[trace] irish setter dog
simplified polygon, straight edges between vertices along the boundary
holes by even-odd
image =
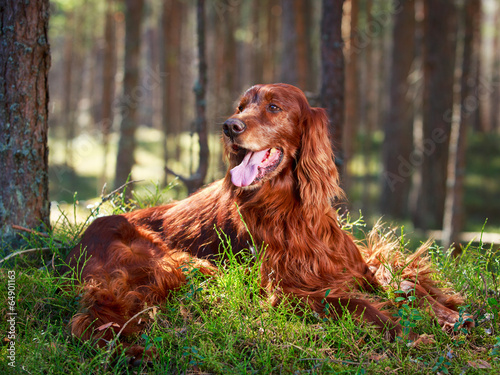
[[[461,302],[460,297],[447,295],[438,288],[430,276],[431,270],[422,254],[426,247],[406,259],[398,249],[398,245],[373,234],[364,245],[357,243],[340,227],[336,209],[332,207],[334,200],[342,195],[329,136],[327,115],[323,109],[310,107],[302,91],[287,84],[253,85],[241,98],[235,112],[223,125],[223,142],[229,169],[224,178],[200,190],[186,199],[158,207],[143,209],[121,215],[98,218],[89,226],[80,242],[69,254],[66,269],[82,269],[83,291],[80,313],[74,316],[71,323],[72,333],[78,337],[105,342],[121,331],[122,336],[139,331],[144,320],[135,315],[147,306],[161,304],[187,280],[181,269],[187,265],[209,275],[214,274],[215,268],[211,261],[220,254],[220,245],[215,226],[229,236],[234,252],[249,247],[251,233],[256,244],[267,244],[265,254],[261,254],[262,289],[274,306],[290,296],[323,316],[326,302],[334,317],[347,312],[375,326],[390,339],[401,333],[402,327],[391,315],[383,312],[365,296],[379,289],[393,287],[415,295],[420,305],[432,312],[443,329],[450,330],[460,319],[455,307]],[[399,274],[399,281],[394,280],[394,274]]]

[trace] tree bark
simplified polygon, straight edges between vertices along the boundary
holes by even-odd
[[[280,28],[279,28],[281,17],[275,9],[279,9],[280,0],[270,0],[265,2],[263,9],[267,14],[267,21],[265,25],[266,33],[266,38],[263,38],[265,47],[263,55],[263,64],[266,68],[263,72],[263,82],[271,82],[277,74],[277,61],[276,57],[280,38]],[[227,22],[233,22],[231,19]]]
[[[363,177],[363,184],[362,205],[365,215],[369,216],[371,208],[371,195],[373,188],[371,166],[372,165],[373,135],[376,121],[376,117],[374,109],[376,101],[375,82],[375,78],[373,72],[376,71],[377,61],[374,57],[374,42],[370,41],[365,49],[363,69],[363,73],[364,82],[361,84],[363,88],[363,109],[361,112],[362,117],[360,123],[364,125],[364,139],[362,147],[363,157],[365,168],[365,173]],[[372,13],[373,5],[373,0],[366,1],[366,33],[374,34],[367,28],[372,26],[373,19]]]
[[[299,16],[295,13],[294,0],[282,0],[282,37],[283,43],[281,81],[288,84],[297,85],[298,78],[297,77],[297,32],[296,28],[297,22],[296,20]]]
[[[48,152],[47,141],[48,119],[48,73],[50,65],[50,49],[47,37],[49,14],[49,0],[25,2],[10,0],[0,4],[0,94],[0,168],[0,238],[8,242],[15,235],[11,225],[15,224],[28,228],[39,228],[50,229],[48,186]]]
[[[488,100],[479,100],[471,116],[469,116],[472,123],[469,127],[474,127],[475,130],[479,132],[484,132],[489,130],[491,125],[489,122],[490,118],[487,110],[490,108]],[[472,17],[478,21],[474,21],[473,40],[473,48],[481,52],[483,43],[482,30],[482,2],[473,0],[468,10],[473,13]],[[474,68],[475,72],[474,81],[474,87],[470,89],[474,91],[479,95],[484,95],[485,87],[482,81],[483,69],[480,61]]]
[[[141,39],[141,26],[144,0],[126,0],[125,29],[125,45],[124,68],[123,91],[120,106],[122,118],[120,129],[120,135],[115,173],[115,188],[122,186],[131,174],[134,163],[135,138],[135,134],[138,124],[138,113],[137,109],[140,103],[143,94],[139,82],[140,43]]]
[[[310,70],[311,62],[311,47],[309,41],[310,28],[311,8],[314,6],[310,0],[282,0],[282,32],[283,46],[282,59],[281,82],[288,83],[297,86],[303,90],[307,90],[312,75]]]
[[[424,0],[424,41],[423,64],[424,90],[423,95],[423,136],[418,145],[420,152],[418,156],[409,161],[410,167],[421,164],[421,180],[418,189],[418,198],[413,210],[413,221],[416,228],[427,229],[439,228],[443,224],[444,206],[446,191],[446,181],[448,161],[448,150],[453,110],[453,93],[456,39],[456,8],[454,2],[447,0]]]
[[[168,137],[173,138],[177,136],[182,126],[183,119],[182,112],[183,108],[182,91],[182,83],[180,69],[180,62],[182,53],[181,46],[181,42],[182,30],[184,22],[184,13],[183,8],[185,5],[178,0],[166,0],[163,2],[161,27],[160,68],[162,72],[166,73],[165,81],[161,88],[162,94],[162,118],[164,138],[164,164],[167,168],[169,157],[175,156],[177,159],[180,155],[180,147],[178,143],[174,149],[169,148],[167,144]]]
[[[500,4],[497,4],[497,9],[495,15],[495,19],[494,23],[495,29],[495,34],[493,44],[493,55],[492,68],[493,74],[492,78],[493,84],[491,88],[490,105],[490,121],[491,131],[496,132],[500,132]]]
[[[114,12],[114,0],[107,0],[107,7],[105,17],[104,44],[103,69],[102,95],[100,117],[100,122],[102,133],[103,155],[103,161],[101,179],[101,187],[107,180],[107,158],[109,151],[109,139],[114,118],[113,108],[115,85],[116,63],[116,50],[115,35]]]
[[[71,183],[74,179],[73,150],[72,152],[71,142],[74,137],[74,121],[73,90],[73,51],[75,39],[73,35],[74,13],[71,11],[66,14],[66,29],[70,30],[64,37],[64,45],[63,58],[64,62],[63,75],[63,100],[62,123],[64,131],[65,141],[65,163],[71,170]]]
[[[415,55],[415,4],[414,0],[395,1],[396,10],[394,18],[393,37],[393,43],[391,59],[389,103],[389,113],[384,125],[384,131],[385,135],[382,150],[383,174],[382,182],[381,209],[382,213],[397,218],[403,218],[407,214],[409,193],[411,185],[411,176],[414,168],[408,168],[411,153],[413,149],[413,110],[412,101],[409,95],[409,77]]]
[[[343,0],[335,1],[323,0],[323,4],[321,24],[321,64],[322,68],[321,95],[321,106],[325,108],[328,114],[330,121],[330,135],[332,139],[332,145],[335,153],[337,165],[342,178],[343,172],[343,157],[342,140],[344,121],[344,62],[342,32],[341,30],[342,18]]]
[[[473,91],[474,87],[471,87],[470,82],[474,82],[475,72],[479,65],[479,51],[474,42],[474,37],[475,31],[479,22],[478,13],[474,11],[480,4],[480,0],[466,0],[463,10],[464,24],[463,57],[462,62],[460,101],[460,120],[454,127],[450,144],[448,174],[447,189],[443,227],[443,245],[445,250],[454,245],[456,254],[460,252],[459,243],[459,235],[463,227],[464,221],[464,208],[463,199],[465,170],[466,140],[467,132],[470,122],[468,119],[473,112],[477,110],[477,106],[470,102],[471,98],[478,99]]]
[[[344,159],[346,171],[344,175],[344,189],[349,190],[351,182],[351,178],[347,170],[349,163],[353,156],[355,147],[357,131],[359,127],[359,80],[358,59],[359,49],[358,37],[359,0],[350,0],[350,35],[346,50],[345,87],[345,130],[343,135]]]
[[[197,45],[198,53],[198,79],[193,89],[195,93],[196,117],[195,121],[196,129],[199,139],[199,159],[197,171],[188,178],[176,174],[167,167],[167,171],[177,176],[186,186],[188,190],[188,195],[199,189],[203,184],[208,171],[209,161],[208,133],[206,117],[206,99],[207,73],[205,33],[205,0],[197,0],[197,31],[198,41]]]

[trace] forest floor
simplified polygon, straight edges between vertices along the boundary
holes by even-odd
[[[21,248],[0,250],[0,296],[7,301],[15,301],[14,305],[0,304],[0,332],[4,332],[0,349],[0,373],[11,374],[177,374],[283,374],[324,373],[364,374],[385,373],[410,374],[424,373],[451,374],[500,373],[500,257],[495,247],[479,242],[469,245],[459,258],[453,258],[435,243],[429,254],[441,286],[460,292],[466,300],[460,316],[472,315],[476,327],[466,330],[456,327],[453,335],[442,332],[426,309],[416,308],[411,300],[401,301],[395,289],[380,296],[393,303],[396,315],[403,325],[419,335],[419,340],[409,341],[406,334],[390,343],[370,326],[358,324],[347,314],[339,320],[324,319],[306,309],[299,316],[283,306],[271,308],[259,289],[258,263],[251,257],[237,260],[231,257],[217,266],[224,271],[212,278],[204,277],[196,271],[186,271],[188,283],[150,315],[151,321],[144,333],[128,340],[149,347],[155,347],[159,357],[151,363],[130,368],[123,353],[109,351],[117,342],[112,341],[108,347],[97,349],[71,336],[68,327],[71,317],[78,311],[79,289],[54,272],[77,241],[84,227],[97,215],[114,213],[156,204],[183,195],[182,188],[159,189],[152,182],[138,190],[132,205],[125,202],[118,193],[101,205],[98,174],[90,175],[100,159],[95,148],[82,156],[85,163],[76,170],[88,179],[87,183],[77,182],[77,190],[71,185],[51,186],[53,200],[68,200],[64,211],[54,210],[53,230],[48,237],[32,233],[25,233],[26,244]],[[497,176],[500,172],[500,153],[496,142],[471,142],[473,172],[468,178],[468,205],[481,204],[477,210],[478,220],[469,227],[479,231],[485,221],[480,212],[499,212]],[[161,146],[156,144],[158,137],[155,133],[144,133],[139,143],[138,160],[141,165],[142,153],[160,155]],[[139,178],[155,182],[162,173],[162,162],[145,156],[146,165],[155,165],[157,170],[149,175],[137,173]],[[391,231],[403,236],[398,243],[407,248],[414,248],[421,242],[407,236],[408,228],[399,226]],[[353,228],[355,237],[361,238],[368,229],[359,222]],[[73,190],[78,191],[77,204],[73,204]],[[67,169],[60,169],[62,180],[69,173]],[[487,146],[497,150],[496,154],[486,153]],[[27,251],[7,258],[8,252]],[[477,194],[488,202],[472,199]],[[53,146],[55,161],[59,157]],[[86,176],[82,172],[85,168],[90,172]],[[52,174],[57,163],[52,163]]]
[[[412,297],[402,300],[396,289],[380,292],[379,298],[389,301],[393,307],[393,312],[405,329],[420,335],[411,342],[405,332],[391,343],[371,326],[357,323],[348,313],[339,319],[322,318],[307,308],[296,314],[284,304],[270,308],[268,301],[260,291],[259,261],[250,256],[229,257],[216,265],[223,271],[214,277],[206,277],[194,269],[184,269],[188,282],[169,299],[143,315],[149,322],[143,334],[127,338],[128,342],[156,348],[156,360],[131,366],[115,340],[100,348],[95,348],[88,342],[81,342],[69,333],[69,320],[79,309],[80,289],[70,279],[58,276],[56,270],[79,237],[84,225],[73,225],[63,215],[49,237],[26,233],[27,248],[36,249],[2,260],[0,267],[0,296],[16,304],[0,306],[2,339],[0,373],[11,374],[232,374],[284,374],[321,373],[370,374],[381,373],[418,374],[425,373],[448,374],[500,373],[500,279],[498,275],[500,258],[494,248],[485,244],[467,247],[459,259],[455,259],[436,245],[430,249],[430,258],[441,287],[459,291],[466,300],[460,311],[462,319],[472,316],[476,326],[467,330],[457,325],[452,334],[443,332],[426,309],[417,307]],[[119,195],[104,204],[112,206],[115,212],[132,209]],[[140,207],[156,201],[161,192],[152,192],[147,201],[136,201],[135,205]],[[352,232],[358,239],[366,229],[357,219]],[[398,242],[408,248],[408,239],[403,236]],[[102,206],[96,204],[94,215],[98,215]],[[404,234],[402,228],[395,233]]]

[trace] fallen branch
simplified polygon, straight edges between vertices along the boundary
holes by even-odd
[[[27,228],[17,225],[13,224],[10,226],[14,229],[26,232],[37,235],[42,237],[49,238],[51,237],[47,234],[43,233]]]
[[[15,256],[20,255],[24,253],[27,253],[36,251],[41,250],[39,251],[44,251],[51,250],[51,248],[47,247],[45,248],[36,248],[19,251],[14,253],[10,254],[4,258],[0,260],[0,264],[9,259]]]

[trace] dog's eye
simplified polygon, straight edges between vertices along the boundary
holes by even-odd
[[[281,111],[281,108],[274,104],[270,104],[268,107],[269,111],[273,112],[277,112]]]
[[[244,109],[245,108],[241,105],[237,107],[238,112],[242,112]]]

